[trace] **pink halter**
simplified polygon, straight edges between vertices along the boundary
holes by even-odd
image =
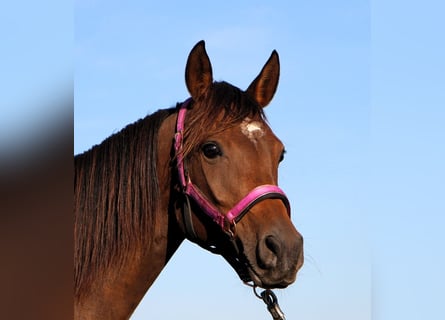
[[[185,195],[191,197],[202,210],[229,235],[234,236],[234,226],[255,204],[263,200],[273,198],[282,200],[287,210],[290,217],[290,204],[284,192],[277,185],[262,185],[255,188],[250,192],[225,214],[221,213],[192,182],[190,177],[185,175],[184,164],[184,158],[182,150],[183,146],[183,138],[185,118],[187,108],[191,101],[191,97],[181,105],[178,113],[175,137],[175,149],[177,160],[177,165],[180,183]]]

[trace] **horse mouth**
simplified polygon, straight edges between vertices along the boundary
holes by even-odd
[[[285,288],[289,285],[294,282],[295,279],[291,279],[290,281],[285,280],[277,281],[272,281],[267,279],[259,274],[256,269],[251,263],[248,257],[243,253],[245,252],[241,252],[236,256],[230,256],[222,255],[229,263],[239,276],[240,280],[246,284],[266,289]]]

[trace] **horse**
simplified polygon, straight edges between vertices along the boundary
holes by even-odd
[[[84,153],[75,155],[74,204],[74,266],[75,280],[74,309],[75,319],[128,319],[156,278],[183,241],[187,239],[212,252],[221,255],[233,268],[243,282],[262,288],[285,288],[296,280],[297,272],[303,264],[303,238],[291,222],[289,202],[283,190],[278,187],[278,167],[284,156],[284,145],[275,135],[269,126],[263,109],[271,102],[277,88],[280,70],[278,53],[274,50],[259,74],[245,91],[223,81],[213,81],[212,67],[202,40],[193,47],[188,57],[185,70],[185,82],[191,98],[173,107],[160,110],[127,126]]]

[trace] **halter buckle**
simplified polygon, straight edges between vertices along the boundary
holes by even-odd
[[[181,131],[177,131],[174,136],[175,144],[175,146],[174,144],[176,154],[178,154],[182,148],[182,142],[183,132]]]

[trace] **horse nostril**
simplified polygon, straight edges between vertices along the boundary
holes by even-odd
[[[281,250],[280,245],[277,239],[273,236],[267,236],[265,239],[265,244],[268,249],[277,256],[278,256]]]
[[[263,240],[259,242],[257,249],[257,259],[259,267],[265,269],[271,269],[276,267],[278,260],[278,255],[280,254],[281,248],[280,244],[277,238],[273,236],[266,236]]]

